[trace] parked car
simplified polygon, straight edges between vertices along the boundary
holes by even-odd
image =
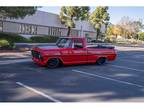
[[[49,68],[53,68],[57,67],[61,64],[65,65],[80,64],[92,63],[96,63],[100,65],[105,63],[107,61],[114,61],[116,58],[116,53],[115,48],[111,46],[97,45],[87,45],[87,41],[86,38],[78,37],[61,37],[63,38],[59,38],[55,45],[47,46],[42,46],[36,47],[31,50],[32,54],[32,58],[34,62],[40,65],[44,66],[48,66]]]

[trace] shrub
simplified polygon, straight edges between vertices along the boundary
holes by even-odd
[[[0,39],[0,48],[6,47],[10,47],[8,46],[10,45],[8,41],[4,39]]]
[[[106,36],[104,39],[105,42],[110,42],[115,43],[116,41],[116,37],[112,35],[110,36]]]
[[[34,43],[55,43],[59,37],[49,36],[34,36],[29,39]]]
[[[144,32],[139,33],[139,37],[138,35],[139,40],[140,40],[144,41]]]
[[[17,34],[12,33],[8,33],[0,32],[0,39],[3,39],[8,41],[9,42],[9,46],[13,47],[15,42],[18,42],[16,43],[21,42],[30,42],[30,40],[21,36]]]
[[[106,36],[108,37],[105,37],[104,42],[112,42],[110,38],[111,37]]]

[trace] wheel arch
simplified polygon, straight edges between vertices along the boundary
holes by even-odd
[[[104,59],[104,63],[101,64],[103,64],[108,60],[107,57],[103,56],[99,57],[98,58],[96,61],[96,64],[99,64],[99,60],[102,59]]]
[[[96,61],[101,58],[103,58],[107,60],[108,60],[107,56],[99,56],[96,60]]]
[[[59,60],[61,65],[65,64],[64,63],[61,57],[56,57],[58,56],[54,57],[49,57],[47,61],[47,63],[50,59],[54,59],[55,58]]]

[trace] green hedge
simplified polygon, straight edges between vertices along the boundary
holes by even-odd
[[[4,48],[9,47],[10,43],[6,40],[4,39],[0,39],[0,48]]]
[[[57,41],[58,37],[50,36],[34,36],[30,38],[31,42],[36,43],[55,43]]]
[[[9,42],[9,46],[12,47],[14,46],[14,42],[15,43],[18,42],[16,43],[21,42],[30,42],[30,40],[21,36],[17,34],[12,33],[8,33],[0,32],[0,39],[3,40],[3,39],[8,41]]]
[[[138,37],[140,41],[141,40],[144,41],[144,32],[140,32],[142,33],[139,33]]]
[[[0,32],[0,38],[1,42],[0,45],[1,43],[0,47],[1,46],[5,44],[7,44],[7,46],[11,47],[9,48],[14,48],[14,43],[55,43],[57,41],[58,37],[54,36],[45,36],[47,35],[43,36],[34,36],[28,39],[28,38],[23,37],[20,35],[13,33],[8,33]]]

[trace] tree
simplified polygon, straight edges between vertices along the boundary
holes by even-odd
[[[138,35],[138,39],[144,41],[144,32],[139,32]]]
[[[144,27],[144,26],[141,19],[137,20],[139,21],[135,21],[133,22],[134,30],[134,34],[136,37],[137,40],[138,38],[138,33],[141,32],[141,31]],[[133,38],[135,38],[134,35]]]
[[[75,20],[82,20],[80,21],[87,19],[88,19],[89,14],[89,10],[90,8],[86,6],[85,7],[75,6],[74,7],[70,6],[66,7],[67,6],[62,6],[64,7],[61,7],[60,17],[61,23],[66,25],[68,28],[67,36],[69,36],[71,31],[72,30],[70,29],[75,27]]]
[[[131,38],[137,35],[138,31],[139,33],[143,27],[142,20],[138,19],[140,20],[133,20],[128,17],[122,17],[118,24],[116,24],[120,26],[122,31],[121,34],[123,36],[126,38]]]
[[[121,27],[118,25],[112,25],[108,27],[107,30],[106,34],[110,36],[111,35],[113,35],[117,37],[117,36],[121,34]]]
[[[114,25],[110,25],[112,26],[108,26],[106,33],[107,36],[109,36],[113,35],[113,31]]]
[[[106,11],[108,11],[108,7],[106,6],[100,6],[96,8],[94,12],[93,11],[89,18],[90,23],[91,23],[96,30],[97,32],[96,37],[96,41],[98,39],[101,32],[101,28],[104,24],[107,29],[107,26],[105,25],[107,25],[110,18],[109,13]]]
[[[23,18],[27,15],[32,15],[36,12],[37,8],[38,7],[0,7],[0,19],[4,20],[4,19],[8,18],[12,19]]]
[[[121,26],[117,25],[114,25],[113,28],[112,32],[114,33],[112,34],[116,36],[117,39],[117,36],[122,34],[122,30]]]

